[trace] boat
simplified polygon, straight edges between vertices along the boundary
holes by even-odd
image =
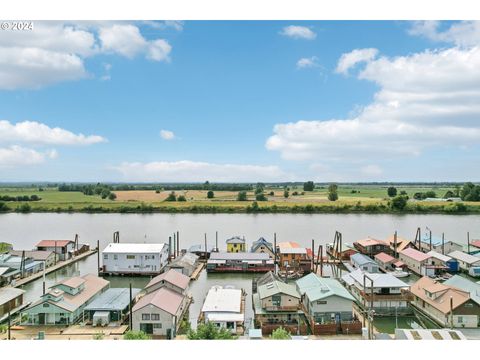
[[[395,268],[394,270],[390,272],[390,274],[398,278],[404,278],[410,276],[410,273],[401,269],[402,268]]]

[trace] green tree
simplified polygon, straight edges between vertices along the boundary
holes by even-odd
[[[289,191],[286,189],[285,189],[283,194],[284,198],[288,198],[289,196]]]
[[[182,202],[183,202],[187,201],[185,196],[184,195],[180,195],[179,197],[178,195],[177,201]]]
[[[5,202],[1,201],[0,202],[0,212],[5,212],[9,210],[10,210],[10,209]]]
[[[256,195],[256,200],[259,201],[267,201],[267,197],[262,193]]]
[[[240,191],[237,196],[237,201],[247,201],[247,195],[246,191]]]
[[[113,201],[114,200],[117,198],[116,194],[112,192],[110,192],[109,196],[108,194],[108,199]]]
[[[29,204],[25,203],[23,204],[18,207],[17,207],[16,211],[19,212],[23,213],[27,213],[31,211],[31,206]]]
[[[306,191],[313,191],[315,187],[314,182],[312,181],[308,181],[303,184],[303,190]]]
[[[278,340],[287,340],[291,339],[291,334],[287,330],[282,327],[278,327],[280,328],[275,329],[270,336],[271,339]]]
[[[404,209],[406,207],[408,199],[407,198],[407,197],[399,195],[399,196],[394,197],[390,202],[390,205],[391,209],[400,211]]]
[[[150,340],[151,338],[151,336],[142,331],[136,331],[130,330],[125,333],[123,337],[124,340]]]
[[[425,198],[436,198],[436,195],[435,191],[431,190],[427,191],[425,193]]]
[[[337,189],[338,191],[338,185],[336,184],[330,184],[328,187],[328,198],[330,201],[334,201],[338,200],[338,194]]]
[[[395,197],[397,194],[397,189],[395,187],[391,186],[387,188],[387,193],[389,197]]]
[[[172,191],[167,197],[165,200],[166,201],[173,202],[177,200],[177,199],[176,195],[174,191]]]
[[[230,333],[230,331],[224,328],[219,328],[210,322],[203,324],[198,324],[196,331],[191,329],[187,333],[187,338],[190,340],[231,340],[236,338]]]
[[[214,197],[214,192],[211,190],[210,189],[207,193],[207,198],[209,199],[213,199]]]
[[[110,194],[110,190],[106,189],[102,189],[104,190],[101,190],[100,194],[102,199],[106,199]]]
[[[255,194],[259,194],[264,192],[265,186],[263,183],[257,183],[255,190]]]
[[[462,200],[467,201],[480,201],[480,185],[475,185],[470,182],[466,182],[468,183],[465,183],[460,192],[460,196]]]
[[[455,197],[455,193],[451,190],[447,190],[443,197],[445,199]]]

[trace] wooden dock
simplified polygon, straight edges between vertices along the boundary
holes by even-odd
[[[199,264],[192,274],[190,278],[192,279],[190,280],[197,280],[201,272],[205,266],[205,264],[204,262],[200,262]]]
[[[97,248],[92,250],[89,250],[68,260],[64,261],[60,261],[55,265],[49,266],[45,271],[45,275],[56,271],[66,266],[70,265],[87,257],[97,252]],[[15,285],[11,285],[14,287],[19,287],[36,280],[43,277],[43,271],[39,272],[31,275],[21,279],[15,280]]]

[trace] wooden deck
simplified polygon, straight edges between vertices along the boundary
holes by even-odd
[[[94,248],[93,250],[89,250],[75,257],[65,261],[60,261],[55,265],[49,266],[45,271],[45,275],[56,271],[64,267],[74,263],[83,259],[97,252]],[[15,280],[15,285],[11,285],[14,287],[19,287],[43,277],[43,271],[39,272],[31,275],[21,279]]]
[[[200,262],[199,264],[192,274],[190,278],[192,279],[190,280],[197,280],[201,272],[204,268],[205,267],[205,263],[204,262]]]

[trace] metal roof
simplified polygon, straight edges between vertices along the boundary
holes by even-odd
[[[416,261],[421,262],[426,260],[430,258],[431,256],[415,249],[413,248],[408,248],[401,251],[400,254],[410,258]]]
[[[257,291],[261,299],[280,293],[288,295],[297,298],[301,297],[295,286],[293,284],[289,284],[279,281],[275,281],[259,286]]]
[[[171,269],[153,278],[145,287],[146,289],[162,281],[167,282],[184,290],[188,287],[191,278],[175,270]]]
[[[331,278],[321,278],[315,274],[311,273],[306,276],[297,280],[296,283],[299,290],[301,294],[306,294],[310,301],[314,301],[333,296],[338,296],[350,300],[354,301],[353,296],[341,285],[339,281]]]
[[[216,312],[214,313],[210,313],[206,314],[206,319],[209,321],[217,322],[224,321],[229,321],[235,322],[240,321],[244,322],[245,315],[242,313],[221,312],[220,312]]]
[[[110,243],[103,251],[103,253],[161,253],[166,245],[167,244],[161,243]]]
[[[385,274],[381,273],[369,273],[365,272],[360,269],[356,270],[341,277],[343,280],[350,284],[356,283],[358,288],[363,288],[364,276],[365,275],[369,276],[365,280],[366,287],[369,288],[371,283],[369,279],[370,277],[373,281],[373,288],[409,288],[409,285],[392,275],[388,273]]]
[[[266,247],[271,251],[273,252],[273,247],[272,243],[268,242],[265,238],[261,237],[259,239],[253,242],[251,247],[251,251],[254,252],[262,245]]]
[[[202,308],[202,312],[218,312],[222,313],[227,312],[240,313],[241,307],[242,293],[240,289],[227,289],[220,286],[213,286],[208,292],[204,303]]]
[[[350,257],[351,261],[358,265],[359,266],[363,266],[363,265],[371,263],[376,265],[376,262],[372,259],[369,257],[365,255],[360,253],[355,253],[357,254],[354,254]]]
[[[433,250],[428,252],[427,251],[427,255],[429,255],[429,256],[437,259],[446,263],[452,260],[452,258],[446,255],[444,255]]]
[[[128,307],[130,299],[129,288],[110,288],[96,298],[87,306],[86,306],[85,310],[90,311],[120,311],[125,309]],[[134,299],[141,290],[142,289],[132,288],[132,298]]]
[[[70,240],[42,240],[35,246],[38,247],[64,247],[70,244],[71,242],[73,245],[74,241]]]
[[[240,244],[244,244],[245,242],[245,238],[242,238],[238,236],[235,236],[231,238],[226,240],[226,243],[229,244],[236,244],[234,243]]]
[[[25,293],[25,291],[23,290],[11,287],[3,287],[1,288],[0,289],[0,305],[2,305],[12,300]]]
[[[284,254],[307,254],[307,252],[306,248],[300,248],[290,247],[292,248],[284,247],[280,247],[279,249],[279,253]]]
[[[132,310],[134,312],[143,308],[148,305],[152,305],[172,315],[176,315],[184,299],[184,296],[167,288],[163,287],[158,290],[142,297],[134,306]]]
[[[470,265],[478,263],[480,263],[480,258],[463,252],[456,250],[458,251],[454,251],[448,254],[450,257],[464,262]]]
[[[454,275],[453,277],[445,281],[444,284],[449,286],[453,286],[465,291],[469,292],[471,299],[480,305],[480,284],[473,282],[466,278],[458,275]]]

